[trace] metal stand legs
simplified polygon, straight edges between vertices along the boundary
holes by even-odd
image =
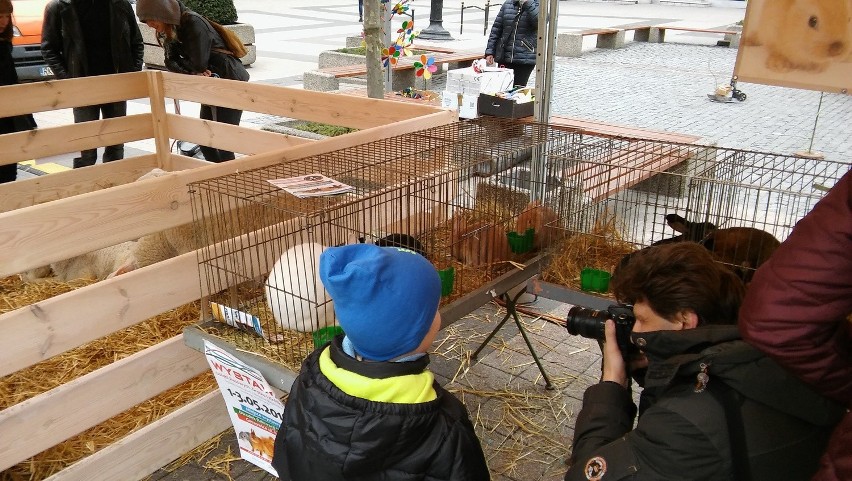
[[[506,293],[499,295],[505,303],[506,313],[504,317],[470,357],[474,361],[479,354],[496,334],[510,318],[513,318],[535,362],[545,381],[545,388],[552,391],[554,387],[546,373],[540,360],[528,337],[525,329],[520,321],[516,308],[518,299],[526,292],[526,288],[522,288],[513,298]]]

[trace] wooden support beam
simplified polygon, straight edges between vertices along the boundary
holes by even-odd
[[[172,387],[199,375],[209,368],[204,357],[184,344],[182,334],[127,357],[0,412],[0,429],[5,440],[26,439],[26,442],[14,442],[0,443],[0,472],[40,452],[88,429]]]
[[[163,80],[161,72],[150,72],[147,78],[151,111],[153,134],[158,164],[159,168],[169,171],[174,170],[171,164],[168,117],[165,108],[165,99],[163,91]]]
[[[3,116],[11,116],[76,107],[100,104],[140,98],[148,98],[147,72],[134,72],[118,74],[58,80],[52,80],[0,87],[4,99],[14,99],[14,102],[3,102]]]
[[[360,129],[375,127],[438,112],[440,108],[425,105],[393,103],[380,99],[345,97],[337,94],[219,79],[176,74],[164,72],[164,92],[167,97],[220,106]]]
[[[107,163],[91,168],[75,169],[36,177],[5,184],[0,189],[0,212],[7,212],[17,209],[129,183],[134,181],[157,166],[156,155],[149,154]]]
[[[169,134],[174,138],[192,142],[198,144],[250,155],[279,150],[306,143],[316,142],[315,140],[260,130],[252,129],[173,114],[168,114]]]
[[[153,134],[151,114],[136,114],[127,116],[107,119],[98,121],[44,128],[8,134],[0,136],[0,152],[4,152],[0,165],[37,158],[42,158],[61,154],[151,138]]]
[[[142,428],[121,440],[82,460],[68,468],[50,477],[45,481],[105,481],[141,479],[206,441],[231,426],[226,406],[219,391],[214,391],[186,405],[165,417]]]
[[[0,351],[2,358],[0,365],[0,377],[25,368],[85,343],[133,325],[153,316],[200,298],[197,257],[195,251],[94,284],[0,315],[0,324],[6,334],[0,338]]]

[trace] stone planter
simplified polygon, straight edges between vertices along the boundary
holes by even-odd
[[[143,61],[148,68],[165,69],[163,48],[158,43],[155,30],[143,23],[139,23],[139,27],[142,34],[144,45],[144,52]],[[224,25],[224,27],[234,32],[237,36],[244,44],[248,53],[241,60],[244,66],[249,66],[256,61],[255,31],[253,26],[249,24],[240,23],[231,25]]]
[[[261,130],[293,136],[315,140],[321,140],[327,138],[326,136],[319,134],[292,128],[294,126],[304,122],[300,120],[283,120],[265,124],[261,128]]]

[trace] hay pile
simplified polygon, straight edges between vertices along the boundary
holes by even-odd
[[[0,409],[5,409],[177,335],[188,325],[196,323],[200,315],[198,302],[182,306],[120,331],[88,343],[27,368],[0,378]],[[90,455],[216,388],[215,380],[210,372],[196,377],[75,436],[1,473],[0,479],[8,480],[43,479]],[[16,276],[0,279],[0,314],[91,284],[93,280],[78,280],[67,283],[48,281],[33,283],[24,283]]]
[[[557,241],[552,247],[552,254],[549,264],[542,272],[541,279],[547,282],[575,289],[580,289],[580,274],[583,268],[597,269],[612,273],[624,256],[634,251],[635,247],[623,238],[615,216],[607,213],[596,219],[593,228],[587,233],[571,234]]]

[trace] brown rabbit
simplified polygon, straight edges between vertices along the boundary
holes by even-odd
[[[757,19],[758,31],[747,39],[747,44],[765,46],[767,51],[766,68],[779,72],[786,72],[797,70],[812,72],[823,72],[831,62],[844,61],[852,48],[850,34],[850,20],[852,13],[852,8],[847,0],[764,0],[763,6]]]
[[[509,249],[506,231],[502,226],[489,223],[483,220],[470,220],[461,215],[453,216],[451,244],[451,254],[458,260],[468,265],[477,265],[488,264],[503,261],[509,259]]]
[[[542,205],[539,201],[534,201],[527,205],[518,217],[516,223],[516,232],[522,234],[530,227],[535,229],[534,246],[536,251],[549,247],[555,241],[560,230],[557,225],[558,216],[550,207]]]

